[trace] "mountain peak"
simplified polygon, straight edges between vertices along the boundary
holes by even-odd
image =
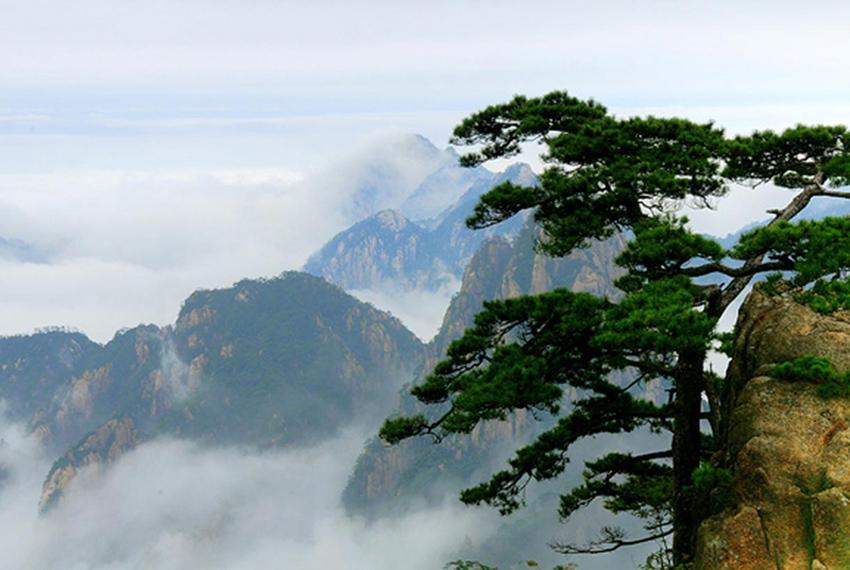
[[[498,179],[499,182],[510,180],[517,184],[525,186],[531,186],[536,184],[537,178],[530,166],[527,163],[520,162],[509,165],[499,176]]]
[[[389,209],[378,212],[374,217],[386,228],[393,231],[398,231],[406,227],[409,223],[408,219],[398,210]]]

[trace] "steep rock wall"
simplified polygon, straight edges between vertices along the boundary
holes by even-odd
[[[757,288],[745,301],[736,326],[737,339],[727,379],[725,400],[727,408],[725,462],[733,469],[733,484],[726,509],[705,521],[699,531],[695,569],[700,570],[817,570],[850,568],[850,430],[850,401],[844,398],[822,399],[813,383],[778,380],[769,376],[773,366],[808,354],[829,357],[839,372],[850,371],[850,313],[822,316],[799,304],[788,295],[769,297]]]

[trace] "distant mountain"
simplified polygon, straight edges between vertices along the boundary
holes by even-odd
[[[420,222],[436,218],[444,211],[447,205],[453,204],[462,197],[464,193],[477,183],[485,184],[495,178],[495,174],[482,167],[468,168],[460,167],[458,163],[459,156],[451,147],[444,152],[453,160],[447,165],[442,167],[427,177],[405,201],[397,209],[406,217],[412,220]]]
[[[415,219],[431,217],[434,202],[443,208],[463,193],[473,181],[476,173],[487,173],[483,168],[470,172],[459,167],[457,154],[451,147],[442,151],[421,135],[401,134],[376,140],[356,154],[341,161],[334,167],[319,174],[310,181],[326,196],[336,195],[335,206],[349,223],[354,223],[385,209],[400,209]]]
[[[31,428],[43,441],[64,448],[119,412],[131,416],[142,430],[174,433],[219,443],[302,444],[330,436],[337,428],[360,414],[391,402],[399,385],[417,368],[422,352],[421,342],[396,319],[352,297],[318,277],[292,272],[270,280],[245,280],[228,289],[196,292],[186,300],[174,327],[141,326],[121,332],[102,348],[78,334],[60,333],[0,339],[0,355],[10,354],[0,375],[0,393],[22,417],[31,413]]]
[[[800,217],[804,219],[818,219],[829,216],[843,216],[850,215],[850,200],[837,200],[833,198],[826,199],[815,197],[805,210],[801,213]]]
[[[47,255],[38,247],[28,242],[22,240],[0,237],[0,259],[8,259],[21,262],[42,263],[47,260]]]
[[[526,217],[518,215],[492,228],[474,231],[467,228],[465,222],[481,195],[497,184],[508,181],[524,185],[536,184],[536,178],[528,165],[518,164],[497,175],[478,169],[466,178],[473,182],[458,199],[430,220],[413,222],[400,211],[383,211],[364,220],[337,235],[308,260],[303,270],[324,277],[347,290],[416,289],[434,290],[453,280],[459,280],[471,257],[483,242],[496,234],[511,239],[518,234]],[[423,186],[413,195],[424,200],[424,196],[432,196],[431,186]]]
[[[106,345],[95,344],[79,333],[57,331],[32,335],[0,338],[0,393],[14,419],[29,422],[34,435],[58,454],[74,446],[64,460],[65,472],[51,474],[54,491],[59,493],[84,462],[109,452],[93,450],[97,440],[82,436],[107,429],[117,414],[132,419],[133,429],[150,435],[171,434],[217,444],[235,443],[262,447],[274,445],[307,446],[334,435],[339,428],[359,418],[381,418],[393,408],[399,387],[421,366],[423,344],[395,318],[353,298],[321,278],[292,271],[272,280],[244,280],[229,289],[196,292],[185,301],[175,326],[162,328],[147,324],[120,332]]]
[[[184,304],[173,332],[175,353],[189,367],[178,374],[178,384],[188,392],[182,403],[171,408],[162,423],[165,430],[217,442],[304,445],[334,434],[339,427],[360,416],[379,414],[393,402],[395,390],[420,364],[423,345],[400,321],[350,296],[318,277],[294,272],[267,281],[242,281],[231,289],[195,292]]]
[[[439,504],[448,497],[455,498],[463,488],[487,479],[494,472],[503,469],[512,449],[527,443],[540,432],[552,426],[556,418],[542,414],[538,419],[526,412],[517,412],[504,421],[493,421],[478,425],[469,436],[449,436],[436,446],[429,438],[415,438],[387,448],[377,437],[369,441],[358,459],[343,495],[343,504],[349,513],[371,519],[391,517],[423,503]],[[625,236],[618,235],[562,258],[552,258],[536,252],[533,245],[541,230],[528,218],[513,242],[494,235],[482,243],[464,272],[461,290],[451,301],[439,332],[426,348],[425,364],[412,383],[420,383],[445,355],[447,347],[468,328],[486,300],[540,293],[559,287],[615,298],[620,294],[612,282],[623,273],[612,261],[625,245]],[[564,561],[546,547],[557,531],[558,520],[550,504],[558,499],[552,485],[543,484],[529,491],[527,508],[505,519],[494,537],[482,544],[469,544],[457,553],[458,558],[483,560],[499,567],[510,567],[524,557],[532,557],[542,566],[551,567]],[[432,417],[440,412],[423,406],[409,394],[410,384],[401,391],[397,414],[408,415],[422,413]],[[568,391],[565,396],[565,405],[578,395]],[[594,529],[599,521],[587,518],[588,526]],[[579,461],[574,469],[582,469]]]

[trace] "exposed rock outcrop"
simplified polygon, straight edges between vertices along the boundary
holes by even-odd
[[[110,420],[83,438],[80,442],[54,463],[44,483],[38,509],[40,514],[44,514],[57,506],[66,496],[73,484],[79,481],[81,474],[91,477],[99,476],[104,468],[116,462],[119,458],[139,445],[142,439],[132,419],[128,416],[119,416]]]
[[[301,445],[330,436],[342,425],[365,414],[385,414],[392,408],[398,387],[416,370],[422,358],[423,344],[394,317],[356,299],[318,277],[292,272],[268,280],[244,280],[229,289],[196,292],[185,302],[175,326],[144,325],[121,331],[104,347],[93,343],[80,334],[59,332],[0,339],[0,395],[9,405],[10,416],[17,421],[27,421],[38,440],[58,455],[119,412],[132,417],[142,432],[164,432],[217,443],[242,443],[254,445]]]
[[[782,381],[768,376],[774,364],[809,355],[829,357],[839,372],[850,371],[850,314],[820,315],[794,302],[789,295],[769,297],[756,287],[744,304],[736,327],[737,339],[727,379],[726,403],[728,411],[726,459],[734,474],[732,492],[725,510],[705,521],[698,532],[696,570],[805,570],[850,568],[850,401],[844,398],[822,399],[813,383]]]
[[[58,330],[52,330],[28,336],[16,336],[0,338],[0,397],[10,405],[10,412],[16,420],[28,421],[39,409],[47,406],[54,394],[71,376],[81,373],[86,363],[101,347],[80,333]]]

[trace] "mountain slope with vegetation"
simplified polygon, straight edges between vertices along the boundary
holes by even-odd
[[[57,331],[0,339],[0,391],[13,419],[28,422],[33,433],[57,455],[78,447],[84,434],[106,429],[118,414],[133,422],[133,429],[151,435],[170,434],[215,444],[242,444],[255,447],[310,445],[334,435],[340,428],[360,419],[374,423],[390,411],[399,388],[421,364],[423,344],[395,318],[353,298],[321,278],[292,271],[274,279],[241,281],[229,289],[196,292],[185,301],[175,325],[162,328],[147,324],[120,332],[106,345],[95,344],[79,333]],[[69,452],[57,480],[67,485],[70,473],[82,468],[78,460],[112,452],[93,448],[99,439],[85,443],[86,453]]]

